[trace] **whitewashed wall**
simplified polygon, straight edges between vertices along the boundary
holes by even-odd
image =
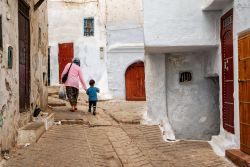
[[[58,49],[58,44],[63,43],[74,42],[74,56],[80,58],[81,62],[81,67],[83,71],[84,77],[87,84],[90,79],[96,80],[96,86],[101,89],[101,98],[109,98],[108,87],[107,75],[106,60],[106,32],[105,25],[106,21],[105,10],[105,3],[100,1],[82,1],[64,2],[63,0],[59,1],[50,0],[48,3],[49,17],[49,44],[51,48],[51,81],[52,85],[58,84],[59,80]],[[95,33],[94,37],[85,37],[83,34],[83,21],[85,17],[94,17],[95,21],[94,26]],[[104,47],[104,57],[102,60],[100,52],[100,47]]]
[[[213,135],[218,135],[220,130],[220,121],[219,98],[219,77],[206,77],[204,71],[205,63],[207,62],[204,61],[206,56],[203,52],[199,52],[195,53],[183,53],[173,54],[167,55],[166,60],[166,75],[167,105],[168,111],[167,111],[170,122],[175,133],[176,138],[181,139],[209,140],[210,140]],[[184,71],[188,71],[192,73],[192,81],[185,83],[179,83],[179,73]]]
[[[75,0],[71,2],[60,0],[49,0],[49,32],[51,51],[51,80],[52,84],[58,84],[59,80],[58,79],[58,43],[70,42],[74,42],[74,46],[75,56],[80,58],[83,64],[82,68],[84,72],[86,81],[92,78],[97,79],[97,84],[102,90],[104,97],[110,98],[112,96],[117,99],[125,99],[125,75],[124,71],[133,63],[137,60],[143,60],[144,53],[143,34],[142,0],[118,0],[114,2],[113,0],[101,1]],[[95,16],[95,37],[83,37],[83,17],[92,17]],[[104,60],[100,59],[99,47],[104,47]]]
[[[117,1],[108,0],[106,1],[107,13],[107,40],[108,50],[107,55],[108,59],[108,77],[109,89],[115,99],[125,99],[126,90],[125,89],[125,71],[129,66],[137,61],[144,61],[144,49],[143,26],[142,0],[115,0]]]
[[[144,54],[143,47],[139,47],[136,52],[136,48],[131,48],[123,50],[119,49],[113,49],[108,52],[108,68],[109,88],[110,92],[112,92],[113,97],[117,99],[125,99],[126,95],[125,82],[125,74],[128,67],[132,64],[136,62],[140,61],[144,62]],[[122,46],[118,47],[121,48],[121,47]]]
[[[213,46],[218,44],[219,38],[219,23],[217,19],[219,13],[215,12],[209,12],[205,13],[201,10],[204,5],[204,1],[200,0],[161,0],[144,0],[144,25],[145,43],[146,47],[164,47],[168,46],[173,48],[175,46]]]
[[[153,74],[158,72],[162,69],[153,64],[160,60],[154,52],[164,53],[179,52],[184,50],[192,52],[202,50],[205,56],[204,63],[204,73],[205,77],[219,77],[220,93],[219,91],[220,113],[220,117],[222,121],[222,94],[221,90],[222,84],[221,60],[220,33],[220,17],[232,8],[234,8],[234,82],[235,118],[235,134],[232,134],[224,130],[222,124],[224,123],[220,120],[220,134],[213,137],[211,143],[215,151],[220,155],[224,155],[227,148],[239,148],[240,143],[239,114],[239,110],[238,75],[238,36],[246,31],[250,30],[250,21],[249,17],[250,11],[250,1],[246,0],[226,0],[222,1],[218,0],[209,0],[199,1],[193,0],[189,1],[179,0],[174,2],[159,0],[153,2],[145,0],[144,8],[145,12],[144,19],[146,48],[147,54],[152,57],[146,56],[146,64],[151,64],[152,71],[156,71],[146,75],[147,79],[152,81]],[[152,113],[152,111],[148,111],[148,115],[154,117],[159,113]],[[148,104],[150,109],[154,105],[149,101]],[[147,93],[151,94],[152,92],[147,86]],[[150,18],[150,14],[152,16],[159,19]],[[165,106],[163,105],[160,107],[165,110]],[[162,93],[161,98],[165,99]],[[212,48],[205,47],[210,45]],[[169,127],[173,128],[171,123]],[[171,118],[169,116],[164,118]],[[157,28],[156,25],[160,25]],[[168,112],[169,109],[165,111]]]

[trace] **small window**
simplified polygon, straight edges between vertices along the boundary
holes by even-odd
[[[39,48],[41,45],[42,36],[41,27],[39,27],[38,34],[38,42]]]
[[[192,81],[192,73],[190,72],[180,72],[179,77],[179,82],[182,83],[188,82]]]
[[[3,50],[3,42],[2,29],[2,17],[0,14],[0,50]]]
[[[12,69],[13,63],[13,47],[9,46],[8,49],[8,69]]]
[[[84,36],[94,36],[94,18],[85,18],[84,21]]]

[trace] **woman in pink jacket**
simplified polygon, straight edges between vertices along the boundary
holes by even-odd
[[[65,84],[66,88],[66,93],[70,103],[72,107],[73,108],[69,111],[75,112],[77,109],[77,101],[79,93],[79,80],[84,90],[86,91],[87,89],[85,82],[83,78],[83,76],[82,72],[80,68],[80,59],[78,58],[74,58],[71,67],[71,63],[68,63],[65,67],[61,75],[61,78],[66,74],[68,70],[70,71],[69,72],[67,80],[64,84]],[[70,68],[70,70],[68,69]]]

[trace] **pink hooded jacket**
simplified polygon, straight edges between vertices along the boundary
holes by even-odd
[[[73,63],[70,69],[67,81],[65,82],[65,86],[69,86],[74,87],[78,89],[79,89],[79,81],[80,81],[82,86],[85,91],[87,90],[87,89],[83,76],[82,72],[79,66]],[[72,63],[68,63],[65,67],[61,75],[61,78],[66,74],[71,64]]]

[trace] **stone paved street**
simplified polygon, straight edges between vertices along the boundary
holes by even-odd
[[[133,116],[129,116],[129,106],[127,111],[125,111],[126,106],[124,102],[119,102],[119,105],[114,105],[114,102],[101,102],[96,117],[87,112],[87,108],[86,103],[81,103],[78,113],[72,113],[76,116],[72,116],[68,110],[68,106],[53,107],[52,112],[57,113],[56,119],[71,120],[71,124],[66,123],[61,125],[55,125],[41,137],[37,143],[28,147],[16,150],[12,152],[10,160],[5,163],[4,167],[91,167],[98,166],[115,167],[178,167],[229,167],[233,165],[224,158],[216,156],[210,146],[207,142],[191,141],[167,142],[163,141],[161,132],[158,126],[141,125],[132,121],[142,114],[140,110],[137,115],[133,109]],[[130,103],[131,108],[143,109],[143,104]],[[128,112],[117,119],[112,119],[116,117],[110,113],[112,109],[117,116],[120,113]],[[127,116],[131,121],[123,121]],[[121,124],[118,119],[122,120]],[[75,124],[73,119],[76,119]]]

